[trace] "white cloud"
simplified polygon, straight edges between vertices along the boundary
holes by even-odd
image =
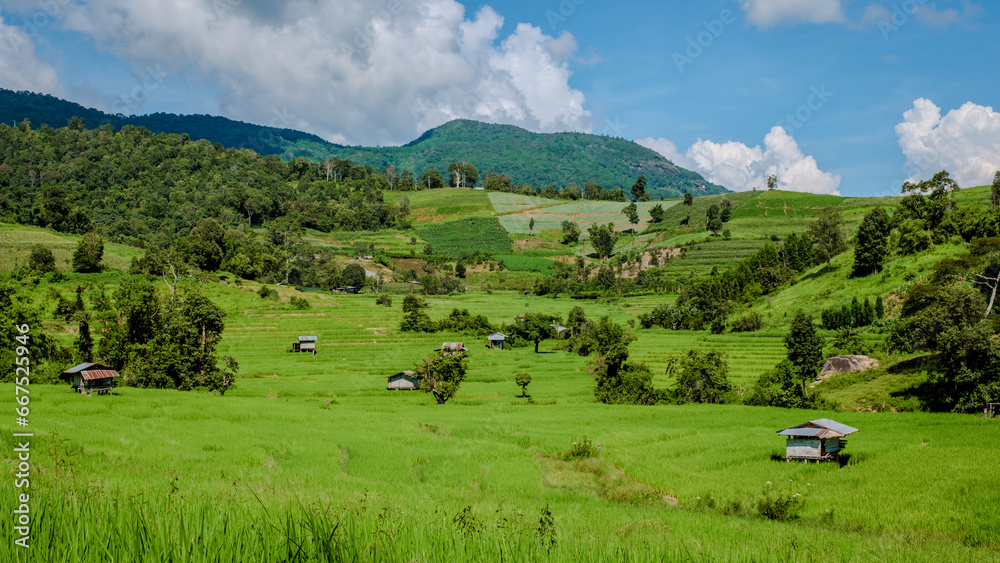
[[[8,25],[0,15],[0,87],[13,90],[23,90],[56,95],[63,93],[58,82],[56,70],[49,64],[43,61],[36,56],[33,42],[18,25]]]
[[[950,111],[942,117],[940,108],[929,100],[921,98],[914,101],[913,108],[904,113],[904,121],[898,124],[895,129],[900,145],[907,160],[906,165],[910,172],[910,181],[919,181],[927,179],[940,170],[947,170],[960,186],[967,187],[987,184],[992,181],[995,171],[1000,170],[1000,113],[995,112],[992,107],[980,106],[968,101],[958,109]]]
[[[842,23],[846,21],[840,0],[741,0],[740,5],[747,15],[747,21],[760,27],[769,27],[783,23],[787,24],[806,23],[818,24],[827,23]]]
[[[89,0],[85,5],[69,4],[64,25],[94,38],[99,46],[126,61],[140,77],[149,64],[162,65],[166,72],[198,80],[206,76],[218,87],[220,111],[228,117],[283,127],[303,128],[332,140],[369,144],[392,144],[408,141],[427,129],[458,117],[514,124],[538,131],[590,130],[591,115],[583,109],[584,95],[569,85],[569,65],[577,45],[571,35],[547,36],[539,28],[521,23],[508,37],[499,37],[504,18],[486,6],[468,20],[463,6],[454,0],[290,0],[286,2],[264,2],[256,0],[209,0],[165,3],[157,0]]]
[[[706,179],[735,191],[746,191],[754,188],[765,189],[768,175],[776,175],[778,179],[778,188],[784,190],[839,195],[840,177],[820,170],[815,159],[802,153],[794,139],[782,127],[775,127],[765,136],[763,149],[759,146],[750,147],[742,143],[732,141],[721,143],[698,139],[684,154],[680,154],[675,145],[670,140],[650,138],[636,140],[637,143],[658,152],[678,165],[701,173]]]

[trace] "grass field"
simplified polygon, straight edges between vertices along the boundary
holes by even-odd
[[[63,234],[40,228],[13,224],[0,223],[0,272],[10,272],[20,264],[26,264],[31,251],[35,245],[42,244],[51,250],[55,258],[57,269],[64,272],[72,271],[72,256],[78,245],[81,237]],[[105,242],[103,264],[108,268],[125,271],[129,268],[132,258],[142,256],[142,250]]]
[[[479,338],[461,334],[412,335],[399,332],[401,299],[388,308],[374,305],[374,296],[309,293],[310,310],[294,311],[285,301],[263,301],[248,287],[204,286],[206,293],[229,312],[221,353],[237,355],[243,377],[227,396],[122,388],[113,396],[82,397],[59,386],[32,386],[34,540],[39,560],[258,561],[284,560],[449,561],[453,560],[580,561],[688,559],[745,560],[855,559],[992,561],[1000,552],[1000,523],[995,519],[1000,477],[989,462],[1000,452],[1000,425],[968,415],[796,411],[732,406],[612,407],[595,403],[586,359],[551,347],[490,351]],[[659,387],[673,384],[663,375],[667,357],[695,348],[725,351],[735,383],[747,384],[783,357],[781,334],[721,335],[639,329],[631,357],[649,363]],[[602,303],[473,292],[429,299],[431,318],[440,318],[458,306],[499,324],[527,311],[565,314],[578,303],[592,319],[607,314],[620,323],[673,295]],[[457,397],[442,407],[422,393],[385,391],[386,376],[410,367],[444,341],[466,341],[471,370]],[[771,461],[784,445],[777,429],[827,415],[863,430],[851,439],[849,465],[805,465]],[[774,523],[756,516],[755,505],[771,489],[807,499],[799,520]],[[557,456],[584,435],[603,447],[598,458],[568,463]],[[320,336],[317,356],[287,354],[288,343],[302,333]],[[545,507],[552,513],[556,543],[551,548],[538,537],[540,514]],[[531,372],[533,405],[518,396],[514,373]],[[15,493],[9,478],[0,485],[0,504],[9,514]],[[2,560],[18,560],[8,541],[0,550]],[[6,456],[2,462],[12,476],[15,460]],[[8,452],[15,446],[9,432],[2,437]],[[117,530],[110,542],[99,530]],[[286,300],[294,291],[278,289]]]
[[[513,249],[510,238],[495,217],[472,217],[453,221],[421,226],[416,229],[418,236],[432,245],[435,254],[457,257],[463,254],[473,254],[480,251],[484,251],[499,254],[511,253]]]
[[[637,203],[639,223],[632,225],[621,211],[629,204],[624,202],[554,200],[496,192],[488,194],[502,226],[511,234],[526,234],[546,230],[560,230],[564,220],[578,223],[586,238],[586,230],[595,223],[606,224],[610,222],[615,225],[616,230],[632,230],[641,231],[648,227],[650,219],[649,210],[656,205],[661,205],[665,210],[679,203],[675,200]],[[534,229],[529,229],[532,218],[535,222]]]

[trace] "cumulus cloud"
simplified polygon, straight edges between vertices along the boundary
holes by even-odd
[[[191,0],[183,2],[163,2],[156,0],[90,0],[67,5],[62,21],[64,26],[93,38],[99,47],[127,62],[142,82],[151,65],[160,74],[200,80],[208,77],[218,90],[220,111],[228,117],[283,127],[302,128],[338,142],[394,144],[410,140],[425,130],[457,117],[513,124],[537,131],[590,130],[591,114],[583,108],[584,95],[568,85],[576,43],[568,32],[553,38],[532,25],[520,24],[506,37],[499,36],[504,19],[490,7],[483,7],[470,18],[456,0],[288,0],[284,2],[257,0]]]
[[[25,90],[56,95],[61,94],[56,71],[51,65],[39,59],[35,53],[34,43],[19,26],[10,24],[0,15],[0,87],[13,90]]]
[[[940,170],[947,170],[961,186],[966,187],[988,184],[992,181],[995,171],[1000,170],[1000,113],[995,112],[992,107],[982,106],[969,102],[943,116],[939,107],[929,100],[921,98],[914,101],[913,108],[904,113],[904,121],[898,124],[895,129],[900,145],[907,160],[906,165],[910,172],[910,181],[919,181],[927,179]]]
[[[668,140],[651,138],[637,140],[636,142],[658,152],[676,164],[699,172],[708,180],[736,191],[745,191],[755,188],[761,189],[767,186],[767,177],[773,174],[778,177],[778,188],[784,190],[838,195],[841,177],[820,170],[815,159],[802,153],[794,139],[782,127],[775,127],[765,136],[763,149],[759,146],[750,147],[742,143],[730,141],[722,144],[700,139],[683,154],[678,151],[676,145]]]
[[[846,21],[842,7],[841,0],[742,0],[739,5],[746,13],[748,22],[764,28],[780,24],[810,23],[814,24],[831,23],[842,23]]]

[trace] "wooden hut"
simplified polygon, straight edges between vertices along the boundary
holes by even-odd
[[[447,355],[450,355],[458,353],[463,353],[467,351],[467,349],[462,342],[444,342],[439,350]]]
[[[290,352],[297,353],[311,353],[315,355],[317,350],[316,345],[318,338],[317,336],[299,336],[297,341],[291,343],[291,348]]]
[[[71,386],[83,393],[91,394],[96,391],[100,394],[108,393],[114,389],[114,381],[119,375],[116,371],[98,363],[83,363],[62,372],[61,379],[68,381]]]
[[[420,382],[418,378],[416,378],[413,371],[403,371],[388,377],[388,381],[387,390],[418,390]]]
[[[846,446],[845,437],[859,430],[829,419],[820,419],[778,431],[779,435],[786,436],[786,460],[819,461],[832,461]]]
[[[503,350],[506,337],[506,335],[499,333],[495,333],[488,336],[487,339],[488,343],[488,347],[492,349],[498,349]]]

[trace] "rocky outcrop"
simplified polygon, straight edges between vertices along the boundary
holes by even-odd
[[[821,377],[828,377],[832,375],[851,373],[859,373],[864,372],[879,366],[878,361],[867,356],[861,355],[843,355],[829,358],[824,365],[820,373]]]

